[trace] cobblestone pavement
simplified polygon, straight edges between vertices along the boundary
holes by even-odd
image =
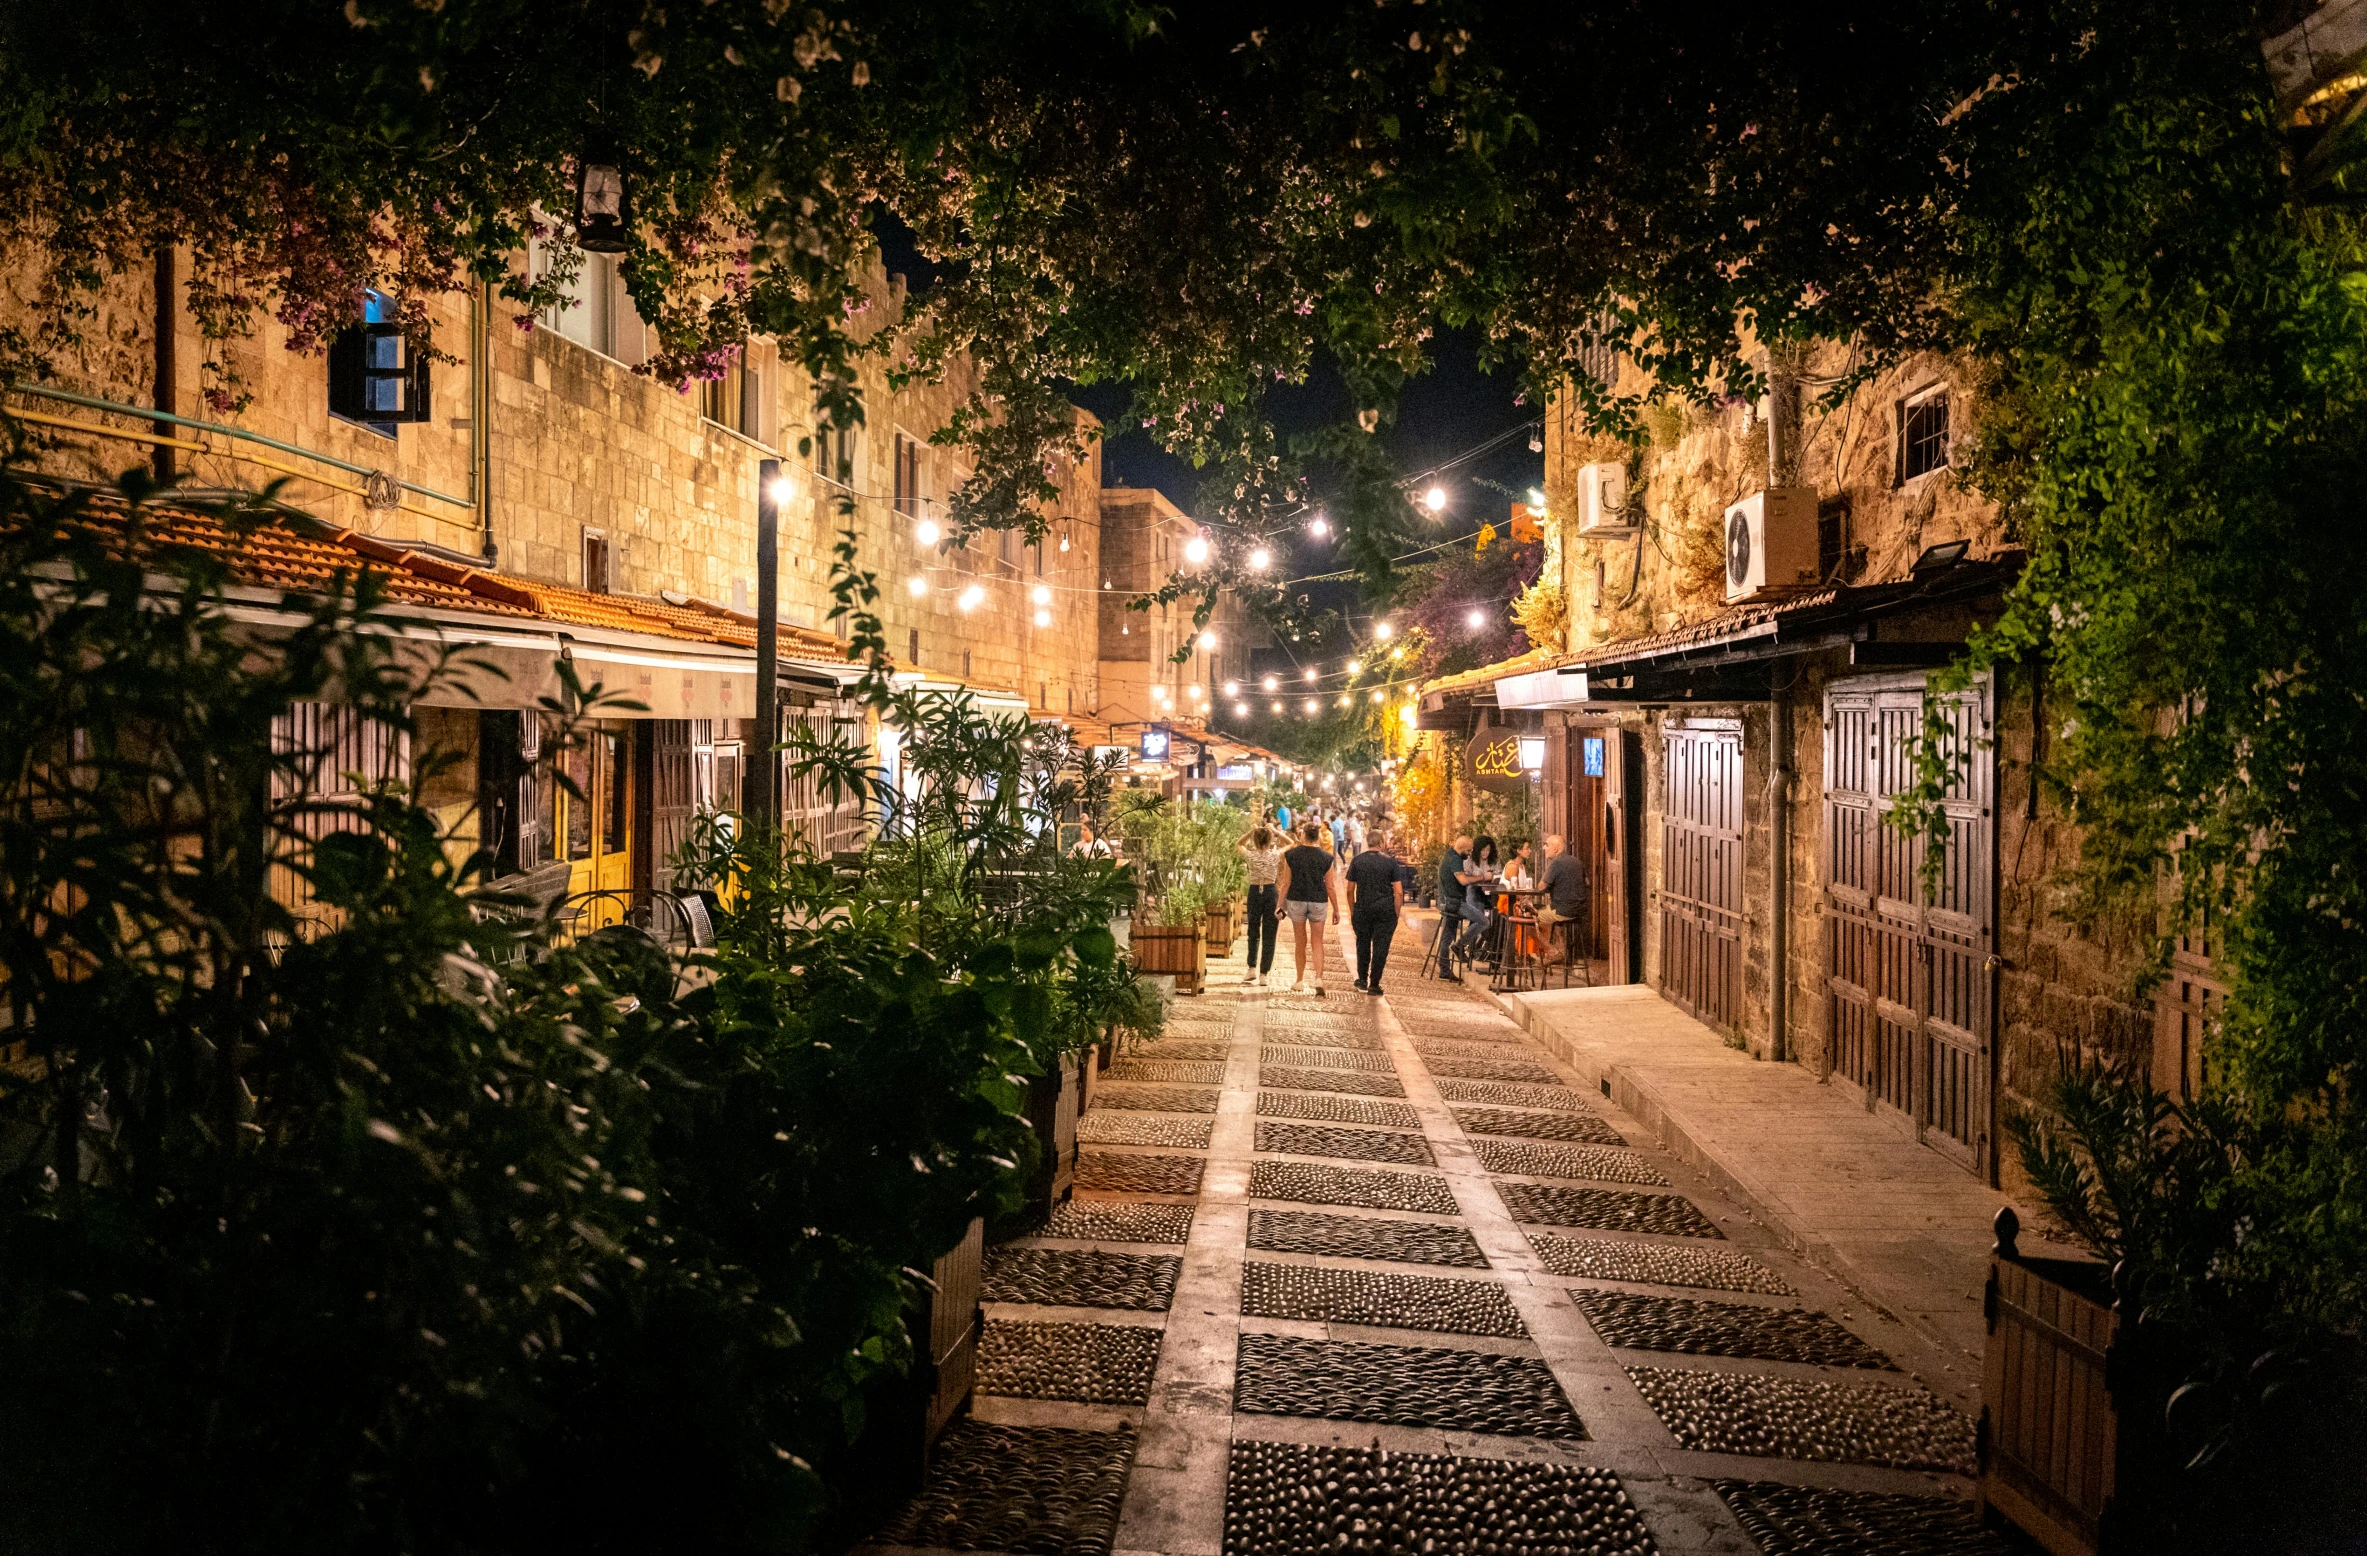
[[[940,1445],[924,1493],[879,1534],[880,1547],[1112,1556],[1210,1556],[1337,1551],[2005,1556],[1970,1513],[1975,1380],[1926,1340],[1808,1264],[1468,988],[1430,982],[1402,948],[1382,999],[1244,989],[1237,959],[1211,959],[1208,994],[1176,1002],[1164,1039],[1128,1049],[1078,1126],[1084,1154],[1074,1196],[1036,1234],[990,1252],[978,1395]]]

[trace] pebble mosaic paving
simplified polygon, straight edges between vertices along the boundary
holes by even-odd
[[[1323,1127],[1288,1123],[1259,1122],[1255,1131],[1256,1152],[1404,1163],[1425,1166],[1436,1165],[1428,1142],[1420,1134]]]
[[[1096,1089],[1094,1107],[1144,1111],[1213,1114],[1217,1111],[1219,1094],[1215,1088],[1174,1086],[1154,1087],[1107,1085]]]
[[[1498,1082],[1440,1079],[1435,1083],[1443,1101],[1451,1103],[1476,1103],[1515,1108],[1535,1108],[1582,1112],[1590,1111],[1584,1099],[1577,1091],[1565,1086],[1520,1085]]]
[[[1514,1111],[1494,1109],[1456,1108],[1451,1110],[1456,1122],[1468,1133],[1620,1146],[1627,1143],[1609,1123],[1591,1113]]]
[[[1555,1072],[1543,1065],[1525,1062],[1443,1058],[1425,1060],[1425,1065],[1435,1077],[1522,1083],[1555,1084],[1559,1079]]]
[[[1081,1144],[1110,1144],[1178,1147],[1199,1150],[1208,1149],[1213,1120],[1203,1117],[1167,1117],[1137,1112],[1111,1111],[1096,1107],[1079,1119],[1078,1139]]]
[[[1071,1200],[1055,1208],[1038,1235],[1050,1238],[1156,1244],[1181,1244],[1187,1240],[1193,1217],[1193,1206],[1157,1203],[1134,1204]]]
[[[1162,1059],[1127,1059],[1114,1062],[1105,1074],[1111,1083],[1137,1082],[1184,1083],[1203,1085],[1219,1085],[1224,1079],[1225,1065],[1221,1062]]]
[[[1311,1266],[1251,1260],[1245,1265],[1240,1311],[1250,1316],[1525,1339],[1529,1333],[1500,1284],[1490,1281]]]
[[[1259,1072],[1259,1084],[1263,1087],[1312,1091],[1324,1091],[1398,1098],[1406,1096],[1402,1082],[1393,1076],[1327,1069],[1263,1066]]]
[[[1548,1272],[1559,1276],[1786,1296],[1793,1294],[1791,1286],[1748,1255],[1720,1248],[1601,1239],[1572,1238],[1541,1231],[1529,1231],[1526,1238]]]
[[[1471,1233],[1463,1227],[1390,1219],[1262,1209],[1250,1212],[1248,1247],[1258,1250],[1483,1269],[1489,1264]]]
[[[1198,1193],[1205,1163],[1200,1156],[1142,1155],[1105,1152],[1081,1152],[1076,1165],[1074,1185],[1079,1190],[1156,1194],[1190,1195]]]
[[[996,1302],[1163,1311],[1170,1306],[1182,1261],[1174,1255],[1143,1255],[1094,1250],[1001,1248],[990,1251],[986,1261],[982,1294],[985,1301]]]
[[[1339,1049],[1312,1049],[1297,1047],[1279,1047],[1269,1044],[1262,1049],[1260,1057],[1263,1064],[1394,1074],[1395,1064],[1386,1053]]]
[[[1461,1213],[1445,1178],[1431,1175],[1328,1167],[1306,1163],[1260,1161],[1252,1167],[1248,1192],[1254,1198],[1448,1215]]]
[[[1136,1444],[1132,1431],[1104,1433],[1045,1427],[1006,1427],[970,1420],[949,1426],[932,1459],[926,1488],[875,1537],[882,1544],[1013,1553],[1017,1556],[1105,1556],[1111,1550]]]
[[[980,1394],[1122,1405],[1147,1403],[1162,1335],[1160,1329],[1137,1325],[987,1321],[979,1343],[977,1385]]]
[[[1498,1193],[1515,1220],[1536,1224],[1702,1238],[1720,1238],[1723,1234],[1691,1201],[1679,1195],[1634,1193],[1603,1189],[1568,1188],[1513,1182],[1498,1183]]]
[[[1803,1310],[1579,1289],[1572,1290],[1573,1300],[1607,1346],[1866,1369],[1889,1369],[1890,1358],[1824,1314]]]
[[[2016,1556],[2029,1547],[2009,1543],[1981,1525],[1971,1505],[1961,1500],[1902,1493],[1855,1491],[1731,1479],[1713,1479],[1708,1482],[1766,1556]]]
[[[1484,1138],[1474,1142],[1475,1153],[1485,1170],[1503,1174],[1667,1186],[1670,1180],[1638,1153],[1618,1148],[1552,1145],[1522,1140]]]
[[[1606,1469],[1341,1447],[1236,1440],[1227,1466],[1224,1544],[1225,1556],[1294,1556],[1321,1551],[1534,1553],[1538,1556],[1645,1556],[1657,1547],[1614,1473]]]
[[[1367,1344],[1245,1333],[1239,1339],[1234,1408],[1247,1412],[1564,1439],[1584,1439],[1586,1429],[1547,1366],[1539,1359],[1438,1348]]]
[[[1775,1267],[1721,1241],[1722,1201],[1669,1191],[1668,1158],[1649,1140],[1633,1146],[1469,987],[1420,982],[1402,965],[1382,1001],[1222,988],[1182,1009],[1158,1042],[1128,1046],[1079,1122],[1078,1198],[1054,1209],[1038,1237],[988,1252],[983,1297],[998,1308],[980,1336],[978,1415],[948,1431],[920,1496],[879,1537],[897,1546],[1061,1556],[1167,1549],[1284,1556],[1642,1556],[1665,1507],[1686,1509],[1660,1537],[1688,1553],[1762,1548],[1763,1556],[2002,1556],[1959,1503],[1918,1493],[1973,1468],[1971,1421],[1930,1390],[1868,1372],[1892,1363],[1848,1325],[1809,1309],[1676,1293],[1794,1294]],[[1181,1420],[1230,1390],[1236,1415],[1134,1467],[1134,1435],[1009,1424],[1110,1407]],[[1382,1450],[1368,1426],[1530,1439],[1499,1458]],[[1667,1430],[1684,1449],[1728,1458],[1723,1480],[1652,1470]],[[1613,1436],[1628,1481],[1559,1445],[1588,1439],[1590,1425]],[[1444,1105],[1408,1099],[1394,1052],[1409,1041]],[[1254,1098],[1233,1066],[1237,1010],[1261,1053]],[[1599,1392],[1623,1368],[1650,1414]],[[1500,1253],[1508,1274],[1494,1276],[1487,1252],[1521,1236],[1535,1258]],[[1495,1190],[1459,1201],[1454,1176],[1478,1170]],[[1789,1485],[1762,1483],[1769,1458],[1793,1460]],[[1841,1311],[1819,1276],[1810,1300]],[[1898,1365],[1929,1366],[1908,1340]]]
[[[1406,1130],[1419,1129],[1419,1117],[1410,1106],[1330,1094],[1285,1091],[1259,1092],[1255,1109],[1262,1117],[1313,1120],[1322,1122],[1364,1124]]]
[[[1974,1422],[1922,1388],[1721,1371],[1702,1371],[1630,1366],[1626,1371],[1644,1398],[1683,1447],[1699,1451],[1974,1473]]]

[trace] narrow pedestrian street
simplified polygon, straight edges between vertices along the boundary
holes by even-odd
[[[1067,1553],[1536,1552],[1999,1553],[2009,1548],[1971,1516],[1974,1428],[1966,1380],[1933,1343],[1809,1266],[1528,1037],[1479,990],[1421,976],[1422,921],[1408,920],[1379,1000],[1352,989],[1353,946],[1334,925],[1328,997],[1289,993],[1285,951],[1273,989],[1244,989],[1238,958],[1211,959],[1207,995],[1173,1002],[1164,1037],[1119,1058],[1083,1119],[1076,1195],[1039,1235],[990,1252],[977,1397],[941,1444],[925,1491],[882,1531],[875,1549]]]

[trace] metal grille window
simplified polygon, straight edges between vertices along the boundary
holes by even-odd
[[[399,424],[429,420],[429,357],[405,336],[392,298],[373,290],[366,295],[364,322],[340,332],[330,343],[328,368],[330,412],[335,416],[366,425],[391,438]]]
[[[1900,481],[1907,481],[1949,465],[1949,401],[1945,389],[1932,389],[1910,398],[1901,404],[1899,415]]]

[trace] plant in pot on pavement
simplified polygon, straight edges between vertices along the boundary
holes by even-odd
[[[1208,951],[1217,955],[1228,954],[1238,929],[1238,912],[1244,900],[1248,879],[1247,865],[1237,850],[1251,824],[1248,812],[1218,801],[1194,801],[1186,815],[1198,875],[1207,892],[1206,919]]]
[[[1199,994],[1205,970],[1206,914],[1213,898],[1201,872],[1201,837],[1186,805],[1144,790],[1122,790],[1113,801],[1113,823],[1123,841],[1127,859],[1139,872],[1142,896],[1133,918],[1132,946],[1138,967],[1143,973],[1173,975],[1178,994]]]

